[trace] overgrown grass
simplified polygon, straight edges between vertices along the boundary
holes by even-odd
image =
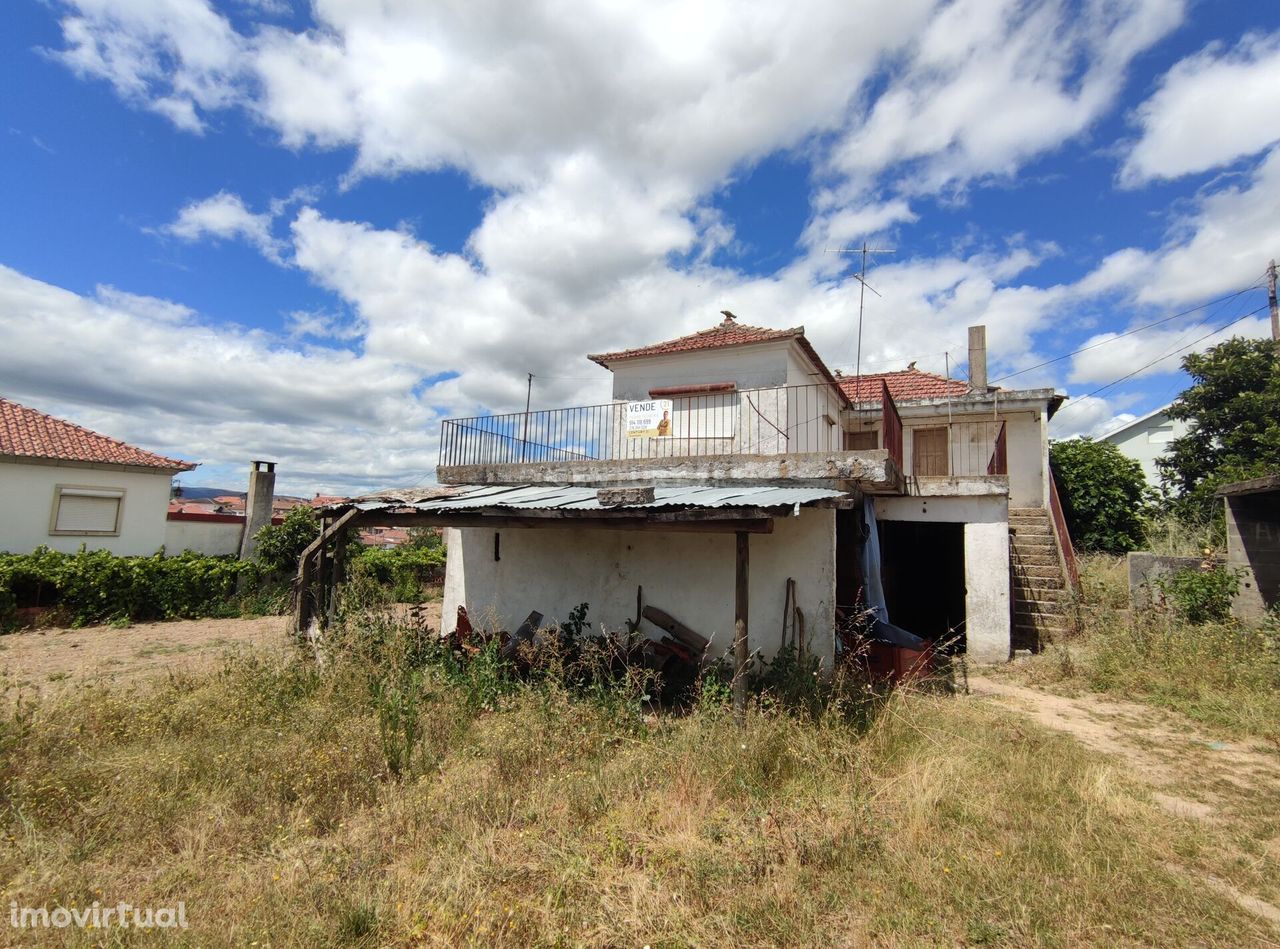
[[[1171,833],[1171,822],[1122,777],[1071,743],[982,704],[914,692],[858,703],[868,714],[851,717],[838,694],[804,714],[793,714],[780,692],[757,703],[739,728],[714,688],[688,715],[655,715],[636,702],[635,683],[624,681],[610,694],[562,686],[553,676],[520,683],[486,660],[450,666],[415,626],[374,616],[362,626],[352,624],[316,660],[240,656],[213,673],[172,675],[140,689],[87,688],[35,705],[6,703],[0,722],[0,901],[36,906],[186,903],[191,928],[175,940],[190,946],[512,945],[1241,945],[1264,938],[1254,922],[1169,866],[1195,857],[1196,837]],[[413,717],[413,754],[389,767],[386,725],[400,725]],[[412,698],[398,693],[390,720],[377,688],[413,674]],[[174,940],[172,933],[115,932],[112,945]],[[63,930],[70,945],[99,945],[101,933]]]
[[[1131,615],[1125,559],[1099,555],[1082,558],[1080,610],[1082,636],[1053,644],[1017,672],[1040,684],[1062,684],[1134,698],[1167,708],[1229,733],[1253,736],[1280,744],[1280,625],[1273,620],[1261,626],[1246,626],[1233,621],[1191,624],[1171,609],[1152,608]]]

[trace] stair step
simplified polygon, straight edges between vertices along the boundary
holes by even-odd
[[[1061,568],[1054,557],[1054,563],[1045,565],[1019,563],[1015,562],[1014,567],[1015,582],[1022,579],[1035,580],[1057,580],[1060,584],[1062,580]]]
[[[1069,629],[1067,617],[1059,615],[1037,615],[1019,614],[1014,619],[1013,628],[1022,631],[1035,631],[1039,630],[1062,631]]]
[[[1052,530],[1051,525],[1046,522],[1036,523],[1026,523],[1021,520],[1016,521],[1011,519],[1010,526],[1014,535],[1018,537],[1041,536],[1052,536]]]
[[[1011,507],[1008,509],[1009,517],[1037,517],[1048,518],[1048,513],[1045,508]]]
[[[1014,610],[1015,615],[1054,616],[1061,616],[1066,614],[1066,607],[1061,603],[1037,600],[1033,601],[1022,600],[1015,601]]]
[[[1014,596],[1021,600],[1039,600],[1051,602],[1064,602],[1067,598],[1067,591],[1061,583],[1055,584],[1051,581],[1041,581],[1050,584],[1041,586],[1020,582],[1014,584]]]
[[[1016,534],[1013,539],[1013,542],[1016,547],[1027,549],[1029,553],[1041,548],[1049,548],[1055,546],[1054,538],[1050,535],[1028,535]]]
[[[1058,558],[1051,548],[1047,548],[1044,553],[1033,553],[1018,551],[1014,562],[1015,567],[1059,567]]]

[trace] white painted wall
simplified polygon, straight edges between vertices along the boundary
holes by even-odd
[[[781,341],[656,356],[640,357],[621,361],[613,365],[613,399],[635,401],[649,398],[649,389],[683,385],[696,385],[721,382],[733,382],[741,389],[786,385],[788,381],[790,341]]]
[[[977,662],[1004,662],[1010,657],[1011,625],[1008,501],[1002,496],[979,497],[876,497],[875,504],[877,519],[881,521],[916,521],[964,524],[966,604],[966,644],[968,657]]]
[[[211,556],[238,555],[244,528],[245,518],[237,518],[235,522],[166,520],[164,544],[167,555],[175,555],[187,550]]]
[[[951,426],[952,472],[957,475],[983,475],[994,447],[999,421],[1005,421],[1009,479],[1009,505],[1017,507],[1047,507],[1047,483],[1044,474],[1047,468],[1047,444],[1043,413],[1031,411],[1002,412],[998,421],[990,415],[954,414],[950,417]],[[949,425],[946,413],[923,415],[909,414],[910,410],[900,407],[904,427],[903,442],[904,468],[909,475],[914,468],[913,429],[930,428]]]
[[[474,624],[515,630],[532,609],[543,613],[546,626],[562,622],[580,602],[589,602],[589,620],[618,630],[635,614],[636,585],[644,586],[644,603],[659,607],[713,641],[712,654],[719,655],[732,647],[734,628],[735,542],[733,534],[619,531],[573,528],[501,529],[500,561],[494,562],[494,530],[471,528],[445,530],[448,553],[442,624],[446,633],[455,628],[457,607],[465,604]],[[830,667],[834,653],[835,519],[833,510],[803,508],[798,517],[775,517],[775,533],[750,535],[749,644],[769,658],[780,645],[786,578],[797,581],[797,602],[805,615],[810,650]],[[641,630],[657,639],[661,631],[644,620]]]
[[[83,466],[0,462],[0,551],[26,554],[41,545],[63,552],[75,552],[83,545],[92,550],[103,549],[119,555],[153,555],[165,542],[166,518],[172,478],[171,471],[143,472],[108,466]],[[60,485],[124,490],[119,536],[50,534],[56,485]]]
[[[1139,462],[1150,485],[1157,486],[1161,483],[1156,461],[1164,456],[1173,440],[1186,434],[1190,428],[1186,421],[1170,419],[1164,411],[1160,411],[1099,439],[1115,444],[1124,455]]]

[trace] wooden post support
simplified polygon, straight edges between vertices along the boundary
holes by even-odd
[[[339,596],[339,592],[344,579],[344,570],[346,555],[346,529],[334,531],[333,542],[333,552],[331,560],[331,581],[328,596],[328,624],[331,625],[336,622]]]
[[[734,645],[735,667],[732,689],[735,718],[741,725],[745,720],[747,697],[746,671],[749,656],[748,641],[749,573],[749,544],[750,534],[740,530],[736,535],[735,582],[735,640]]]

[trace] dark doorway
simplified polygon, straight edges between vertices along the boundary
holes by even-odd
[[[836,608],[851,615],[861,593],[862,585],[859,562],[865,537],[866,528],[862,509],[836,509]]]
[[[965,647],[964,527],[958,523],[880,521],[883,564],[882,572],[890,622],[910,632],[943,645],[948,653],[963,652]]]

